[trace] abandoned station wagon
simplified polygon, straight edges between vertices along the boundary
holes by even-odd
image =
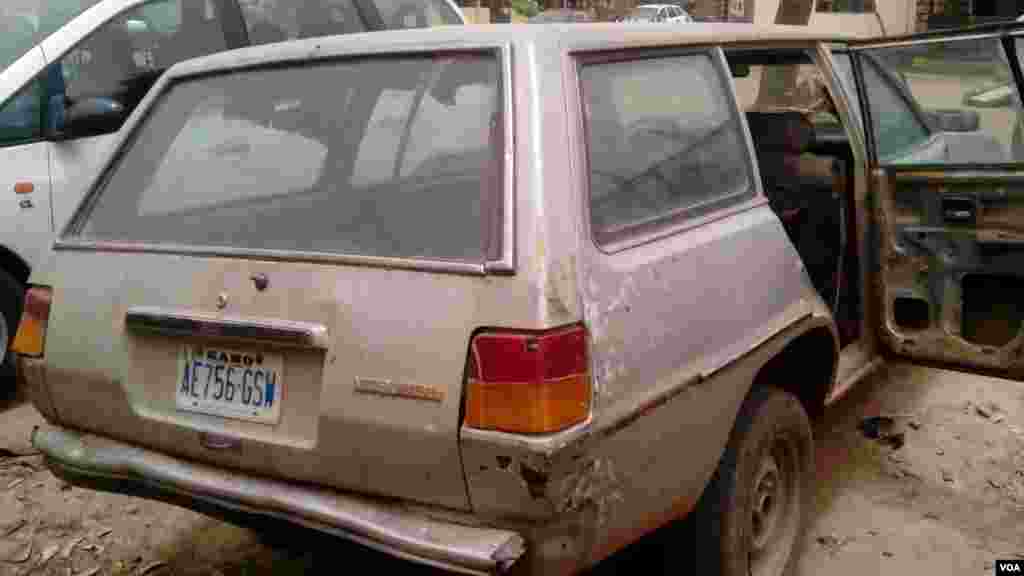
[[[53,472],[78,485],[163,499],[226,517],[275,517],[330,532],[410,560],[472,573],[570,574],[683,517],[695,514],[706,573],[780,575],[793,566],[812,511],[814,417],[880,362],[884,347],[911,357],[1008,372],[1020,367],[1024,178],[1013,136],[1019,98],[992,108],[966,105],[980,91],[1020,80],[1017,28],[991,28],[877,44],[818,38],[805,29],[716,24],[679,28],[580,24],[453,28],[354,35],[245,49],[182,63],[169,71],[131,117],[107,164],[55,246],[50,264],[34,273],[16,343],[33,401],[49,422],[32,433]]]

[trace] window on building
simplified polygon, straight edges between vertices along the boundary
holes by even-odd
[[[818,12],[845,13],[867,13],[875,11],[875,0],[818,0],[816,8]]]

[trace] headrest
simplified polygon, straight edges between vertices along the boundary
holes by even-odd
[[[810,148],[814,141],[814,127],[800,111],[771,111],[769,112],[747,112],[747,119],[755,146],[760,151],[773,151],[777,153],[801,154]]]

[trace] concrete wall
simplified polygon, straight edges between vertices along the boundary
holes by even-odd
[[[883,22],[886,35],[890,36],[908,34],[915,32],[917,5],[916,0],[881,0],[876,2],[876,9]]]
[[[474,6],[463,6],[462,10],[468,22],[472,24],[476,24],[489,23],[489,9],[485,6],[478,8]]]
[[[809,25],[816,30],[827,32],[849,32],[868,37],[886,35],[895,35],[913,32],[915,9],[916,5],[915,0],[876,0],[877,13],[833,13],[813,12]],[[754,22],[760,24],[769,24],[773,22],[779,6],[779,0],[746,0],[756,2],[754,8]]]
[[[824,13],[814,12],[811,18],[810,27],[817,31],[832,33],[854,34],[861,37],[877,37],[883,35],[883,27],[878,14],[874,13]],[[888,33],[888,26],[884,30]]]
[[[475,6],[462,6],[461,8],[469,24],[490,24],[490,11],[488,7],[482,6],[478,8]],[[512,10],[511,19],[512,23],[519,23],[526,22],[528,18],[525,18]]]

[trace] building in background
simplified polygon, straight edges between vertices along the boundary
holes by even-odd
[[[1024,0],[916,0],[916,23],[918,31],[983,23],[1000,20],[1015,19],[1024,12]]]
[[[1015,18],[1024,12],[1024,0],[815,0],[815,7],[809,25],[823,31],[854,31],[868,35],[899,35],[946,27],[960,26]],[[768,24],[774,20],[780,0],[665,0],[677,4],[700,21],[744,21]],[[542,10],[562,7],[585,11],[601,20],[612,20],[647,0],[537,0],[538,9]],[[515,20],[511,10],[512,0],[460,0],[468,18],[474,21],[506,21]],[[483,10],[474,10],[480,5]]]

